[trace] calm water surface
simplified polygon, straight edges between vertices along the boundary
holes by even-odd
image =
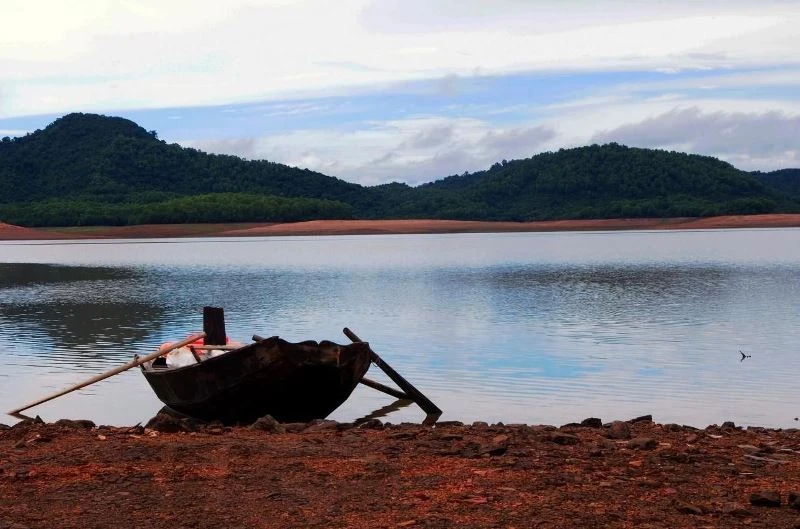
[[[229,336],[246,341],[252,334],[279,335],[289,340],[328,339],[347,343],[341,328],[350,327],[445,411],[442,419],[560,424],[594,416],[610,421],[651,413],[657,421],[701,425],[733,420],[738,424],[793,427],[800,410],[796,387],[800,372],[800,229],[711,231],[414,235],[0,243],[0,411],[10,409],[130,360],[134,353],[148,353],[163,341],[178,339],[201,328],[203,305],[224,306]],[[138,370],[134,370],[30,410],[46,419],[87,418],[106,424],[135,424],[152,416],[161,407]],[[353,421],[391,403],[392,398],[361,386],[331,418]],[[393,422],[422,420],[421,410],[408,406],[386,417]],[[369,376],[388,383],[373,366]],[[741,363],[739,349],[752,356]]]

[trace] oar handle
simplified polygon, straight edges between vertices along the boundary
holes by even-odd
[[[11,416],[32,407],[43,403],[110,377],[127,370],[145,363],[178,348],[185,346],[200,339],[204,338],[205,333],[201,332],[178,342],[163,345],[156,351],[142,357],[135,357],[132,361],[128,363],[108,371],[56,393],[40,399],[21,407],[8,412]]]

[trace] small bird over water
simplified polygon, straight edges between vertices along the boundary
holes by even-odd
[[[750,358],[751,358],[751,355],[748,355],[744,354],[740,349],[739,352],[741,355],[740,363],[741,362],[745,360],[743,359]]]

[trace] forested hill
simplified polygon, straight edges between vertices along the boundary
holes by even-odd
[[[613,143],[543,153],[527,159],[498,163],[486,171],[451,177],[423,186],[425,190],[453,191],[473,203],[486,204],[486,216],[494,218],[524,219],[534,210],[539,218],[675,217],[759,213],[794,209],[797,205],[778,190],[769,187],[751,175],[715,158],[660,150],[631,148]]]
[[[54,225],[127,224],[171,222],[289,221],[331,218],[408,218],[412,217],[503,220],[527,220],[557,218],[580,218],[698,216],[732,213],[740,214],[798,210],[795,172],[771,178],[774,173],[747,173],[713,158],[609,144],[544,153],[528,159],[499,163],[484,171],[453,176],[414,188],[398,183],[367,188],[312,171],[266,161],[246,161],[234,156],[213,155],[159,140],[155,131],[148,131],[126,119],[87,114],[70,114],[35,132],[19,138],[0,139],[0,221],[31,226]]]
[[[753,176],[765,184],[781,193],[787,194],[796,200],[800,200],[800,169],[782,169],[770,172],[753,172]]]
[[[43,130],[12,140],[4,138],[0,144],[0,182],[5,189],[14,189],[13,195],[0,196],[2,202],[23,202],[66,197],[92,197],[110,201],[131,200],[149,200],[153,197],[196,195],[210,193],[248,193],[336,200],[355,202],[363,192],[363,187],[314,172],[265,161],[246,161],[234,156],[214,155],[160,141],[154,131],[149,132],[129,120],[90,114],[69,114],[55,121]]]

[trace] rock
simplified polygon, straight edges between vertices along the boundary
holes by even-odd
[[[763,492],[753,493],[749,497],[751,505],[766,507],[780,507],[781,501],[779,492],[771,491],[761,491]]]
[[[504,434],[499,434],[501,435],[497,435],[492,438],[492,444],[501,445],[508,445],[510,441],[510,437],[509,436]]]
[[[555,443],[561,445],[574,445],[579,443],[580,439],[575,435],[566,433],[557,432],[550,435],[550,440]]]
[[[68,428],[77,429],[91,429],[95,427],[95,423],[89,420],[79,420],[61,419],[53,423],[57,426],[60,426]]]
[[[693,433],[686,437],[686,442],[690,444],[696,443],[699,439],[699,435]]]
[[[303,431],[308,432],[315,432],[332,430],[336,430],[339,424],[337,421],[331,420],[315,420],[310,422],[306,429]]]
[[[763,466],[767,463],[774,463],[776,464],[785,463],[785,461],[777,459],[772,458],[753,455],[749,454],[746,454],[742,457],[747,460],[749,464],[754,464],[754,466]]]
[[[734,422],[732,421],[724,421],[720,428],[723,429],[736,429],[736,426]]]
[[[628,422],[630,423],[645,422],[652,422],[652,415],[648,414],[646,415],[640,416],[629,420]]]
[[[385,435],[388,439],[397,440],[408,440],[416,438],[418,436],[416,432],[400,431],[401,432],[396,432]]]
[[[314,421],[308,425],[308,427],[303,431],[308,432],[318,432],[325,431],[338,430],[339,425],[338,421],[332,420],[321,420],[317,421]]]
[[[788,493],[788,506],[796,510],[800,510],[800,493],[794,492]]]
[[[9,430],[11,427],[5,424],[0,424],[0,431]]]
[[[465,458],[476,458],[480,457],[482,447],[474,442],[470,442],[465,444],[465,446],[459,450],[455,451],[446,451],[447,454],[458,455]]]
[[[270,433],[284,433],[286,430],[279,422],[270,415],[265,415],[257,420],[248,427],[249,429],[262,431]]]
[[[767,444],[763,443],[759,443],[759,451],[764,454],[771,454],[775,453],[775,449],[774,446]]]
[[[626,439],[630,438],[631,434],[630,427],[628,423],[620,421],[614,421],[611,425],[607,434],[608,437],[614,439]]]
[[[658,443],[655,439],[651,438],[643,437],[638,437],[631,440],[627,443],[628,448],[634,449],[649,450],[655,449],[658,445]]]
[[[600,444],[603,449],[612,450],[616,450],[617,448],[617,444],[613,441],[609,439],[601,439]]]
[[[36,425],[41,425],[45,423],[38,415],[32,419],[26,419],[19,422],[11,426],[10,430],[26,430]]]
[[[602,428],[602,422],[600,418],[591,417],[583,420],[580,424],[581,426],[593,428]]]
[[[474,421],[472,425],[473,428],[488,428],[488,423],[483,421]]]
[[[145,428],[161,432],[170,433],[181,431],[182,427],[180,422],[181,420],[165,411],[161,410],[152,418],[146,423]]]
[[[382,430],[384,427],[383,423],[378,419],[369,419],[359,424],[357,427],[361,429],[365,429]]]
[[[722,508],[722,513],[726,515],[740,517],[745,517],[752,516],[752,513],[743,506],[739,504],[735,503],[725,503]]]
[[[675,506],[678,511],[684,514],[698,515],[702,515],[704,513],[703,509],[699,507],[689,503],[683,502],[676,502]]]
[[[460,434],[450,433],[441,433],[433,438],[439,441],[458,441],[463,440],[464,436]]]
[[[436,423],[435,426],[436,428],[451,427],[463,427],[464,423],[460,421],[457,421],[454,420],[450,421],[441,421]]]
[[[494,437],[492,439],[489,443],[481,446],[479,450],[480,454],[487,454],[493,456],[499,456],[506,453],[510,440],[508,435],[501,434]]]
[[[302,431],[306,429],[308,425],[305,423],[283,423],[282,425],[286,433],[297,433]]]
[[[137,435],[141,435],[145,433],[145,429],[141,424],[137,424],[126,431],[126,433]]]

